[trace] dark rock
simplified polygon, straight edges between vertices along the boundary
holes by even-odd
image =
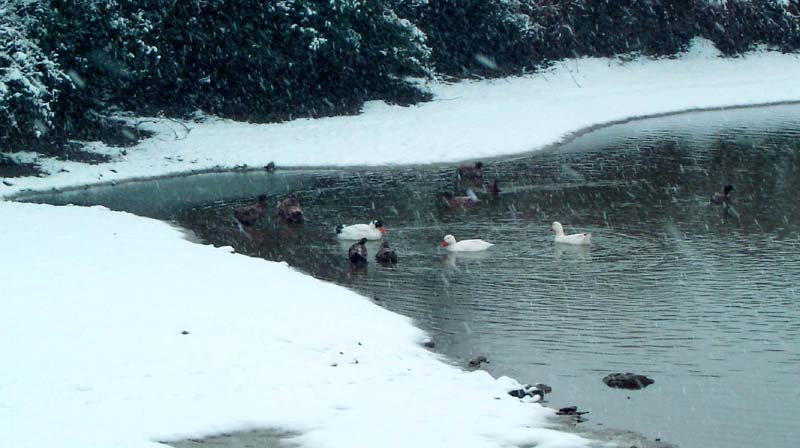
[[[614,388],[619,388],[635,390],[641,389],[655,382],[651,379],[645,376],[631,373],[612,373],[603,378],[603,382],[608,386]]]
[[[579,411],[577,410],[577,406],[572,406],[568,407],[561,408],[557,411],[557,415],[577,416],[584,415],[590,413],[587,411]]]
[[[435,348],[435,342],[432,340],[428,340],[422,343],[423,347],[425,347],[431,349]]]
[[[480,367],[482,363],[489,363],[488,359],[484,356],[479,356],[469,361],[468,366],[472,368],[476,368]]]
[[[4,185],[9,186],[13,186],[13,183],[9,182],[4,180],[3,183]]]

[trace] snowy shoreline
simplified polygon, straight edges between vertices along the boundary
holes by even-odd
[[[571,132],[554,142],[524,152],[485,157],[480,160],[489,161],[514,157],[523,157],[528,154],[547,150],[564,145],[586,134],[605,128],[637,121],[702,112],[729,111],[800,104],[800,100],[786,100],[771,102],[700,108],[693,108],[632,117],[591,125]],[[22,199],[33,198],[43,193],[54,194],[77,191],[90,187],[105,187],[133,183],[144,182],[206,174],[239,172],[243,173],[264,171],[264,167],[245,166],[223,166],[194,170],[180,171],[150,176],[124,178],[117,180],[91,182],[86,184],[66,186],[61,188],[52,187],[48,189],[23,189],[16,192],[0,196],[0,200],[14,201]],[[409,167],[426,165],[433,166],[442,166],[453,165],[471,160],[472,159],[455,159],[451,160],[426,163],[396,165],[351,165],[345,166],[333,165],[282,166],[278,167],[282,171],[300,172],[313,170],[336,169],[358,170],[363,169],[379,169],[383,167],[391,167],[402,166]]]
[[[9,179],[12,186],[0,184],[2,271],[5,275],[0,312],[0,367],[5,373],[0,388],[0,446],[61,447],[109,446],[156,447],[158,441],[256,428],[281,428],[300,434],[292,439],[302,446],[348,447],[399,446],[502,446],[532,444],[542,447],[585,447],[587,439],[546,428],[553,411],[532,403],[522,403],[504,393],[515,381],[457,369],[419,345],[426,335],[407,320],[346,289],[311,278],[282,264],[233,254],[226,250],[192,243],[169,224],[99,207],[58,207],[8,202],[19,194],[220,171],[275,162],[281,167],[345,167],[430,164],[508,156],[539,150],[606,126],[649,116],[800,102],[800,58],[764,51],[733,60],[721,59],[707,43],[699,42],[691,52],[677,59],[620,63],[605,59],[566,61],[543,74],[521,78],[431,86],[439,101],[406,108],[370,102],[361,115],[258,125],[213,119],[187,124],[187,134],[164,140],[172,120],[148,121],[158,135],[124,151],[93,142],[88,149],[111,156],[113,162],[95,165],[38,158],[46,177]],[[26,161],[38,160],[36,155],[19,151],[13,156]]]

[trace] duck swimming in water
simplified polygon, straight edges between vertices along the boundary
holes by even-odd
[[[716,192],[711,198],[711,204],[716,205],[722,205],[726,207],[730,206],[732,199],[730,195],[734,188],[731,184],[724,186],[722,193]]]
[[[290,194],[288,197],[278,202],[277,207],[279,217],[283,218],[287,223],[300,224],[304,222],[304,215],[298,199],[294,194]]]
[[[239,223],[245,226],[251,226],[266,213],[266,195],[258,195],[258,203],[233,209],[232,213]]]
[[[487,193],[492,196],[497,196],[501,191],[499,184],[498,179],[494,179],[491,183],[486,185],[485,189],[486,193]]]
[[[337,238],[347,240],[358,240],[365,237],[368,240],[376,240],[381,239],[383,235],[387,233],[380,220],[374,220],[367,224],[356,224],[348,226],[340,225],[336,227]]]
[[[476,204],[479,200],[475,194],[472,189],[468,189],[465,196],[454,196],[450,191],[443,193],[445,201],[449,207],[470,207]]]
[[[460,241],[457,241],[453,235],[446,235],[440,245],[449,251],[456,252],[473,252],[486,250],[494,244],[478,239],[472,239]]]
[[[483,179],[484,172],[483,171],[483,163],[479,161],[475,162],[474,166],[462,165],[457,168],[457,172],[459,180],[480,181]]]
[[[591,244],[591,233],[580,233],[568,235],[565,235],[562,225],[557,221],[552,223],[550,230],[556,233],[554,241],[558,243],[576,245],[587,245]]]
[[[384,241],[375,256],[376,260],[380,263],[386,263],[397,264],[398,258],[395,249],[391,249],[388,242]]]
[[[363,238],[356,243],[351,246],[348,251],[348,257],[351,264],[358,267],[365,266],[367,263],[367,250],[365,244],[368,240],[365,238]]]

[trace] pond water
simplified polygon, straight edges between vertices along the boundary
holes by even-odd
[[[499,179],[503,193],[467,209],[448,209],[440,194],[445,191],[464,191],[456,184],[454,166],[431,166],[209,174],[87,189],[34,198],[38,202],[100,204],[179,223],[210,244],[234,246],[238,252],[286,262],[303,271],[347,286],[376,299],[383,307],[411,317],[436,341],[436,349],[459,365],[480,354],[489,357],[488,372],[528,382],[545,382],[554,388],[548,399],[550,407],[576,405],[590,413],[581,428],[622,428],[687,447],[797,447],[800,361],[800,201],[800,105],[683,114],[632,122],[595,130],[560,146],[523,156],[486,161],[488,177]],[[370,263],[365,270],[353,270],[346,259],[347,246],[335,239],[335,224],[364,222],[380,217],[401,260],[394,268]],[[298,195],[308,218],[303,226],[284,225],[272,213],[244,233],[231,217],[230,207],[248,203],[259,193],[269,194],[271,203],[290,191]],[[437,245],[448,232],[459,238],[482,238],[496,244],[485,254],[449,255]],[[591,231],[595,237],[590,248],[556,246],[547,228],[554,219],[563,223],[568,231]],[[601,379],[611,372],[636,372],[653,378],[656,383],[640,391],[609,389]],[[729,211],[708,205],[710,195],[728,183],[734,185],[735,206]],[[374,254],[379,244],[368,243],[368,252]]]

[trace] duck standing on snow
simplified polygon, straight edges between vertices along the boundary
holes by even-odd
[[[725,185],[722,193],[716,192],[711,198],[711,204],[716,205],[722,205],[726,207],[730,206],[732,199],[730,196],[730,194],[734,188],[733,185]]]
[[[449,207],[455,208],[456,207],[470,207],[476,204],[479,200],[475,194],[472,189],[467,189],[466,196],[454,196],[450,191],[443,193],[445,201]]]
[[[385,263],[396,264],[398,260],[395,250],[390,248],[388,242],[384,241],[375,256],[376,260],[380,263]]]
[[[364,267],[367,263],[367,250],[365,244],[368,240],[365,238],[361,238],[359,241],[351,246],[348,251],[348,257],[352,265],[358,267]]]
[[[478,181],[482,181],[484,173],[483,172],[483,163],[479,161],[474,164],[474,166],[462,165],[457,168],[457,172],[459,180]]]
[[[249,226],[253,225],[259,218],[265,214],[266,210],[266,195],[260,195],[256,204],[246,206],[233,209],[233,215],[242,225]]]
[[[456,252],[473,252],[486,250],[494,244],[478,239],[474,239],[459,241],[457,242],[453,235],[446,235],[440,245],[449,251]]]
[[[294,194],[290,194],[288,197],[278,202],[277,205],[278,215],[288,223],[299,224],[304,223],[304,215],[298,199]]]
[[[562,225],[557,221],[552,223],[550,230],[556,233],[554,241],[557,243],[576,245],[587,245],[591,244],[591,233],[582,233],[567,235],[565,235]]]
[[[358,240],[365,237],[368,240],[376,240],[381,239],[383,235],[387,233],[383,226],[383,223],[379,220],[374,220],[367,224],[356,224],[348,226],[340,225],[336,227],[337,238],[347,240]]]

